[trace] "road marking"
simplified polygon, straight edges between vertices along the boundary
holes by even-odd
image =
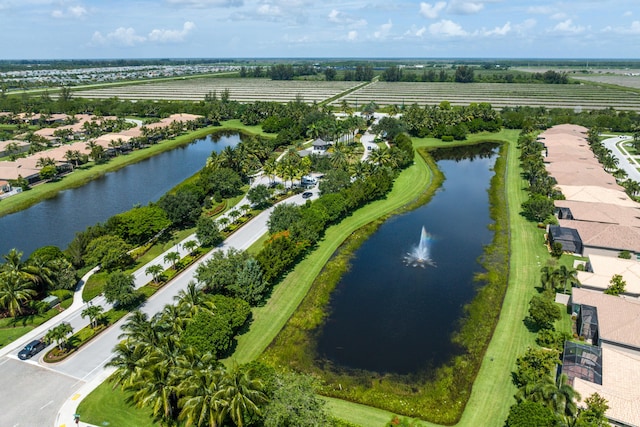
[[[40,407],[40,411],[41,410],[54,403],[54,401],[52,400],[50,401],[44,405]]]
[[[81,396],[81,394],[77,393],[73,395],[71,399],[73,401],[74,401],[80,398]]]

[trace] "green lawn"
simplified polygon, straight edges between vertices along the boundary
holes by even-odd
[[[90,394],[90,398],[84,399],[80,404],[76,412],[81,415],[81,421],[85,422],[98,426],[106,426],[149,427],[158,426],[153,420],[151,410],[147,409],[138,409],[129,405],[126,401],[130,394],[124,392],[119,388],[113,389],[112,384],[108,382],[104,382]]]
[[[4,346],[15,340],[59,314],[59,309],[52,308],[43,315],[27,316],[18,317],[17,319],[11,318],[6,318],[0,319],[0,347]],[[73,300],[69,299],[64,301],[62,305],[68,307]]]

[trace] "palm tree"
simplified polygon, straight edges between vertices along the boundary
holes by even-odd
[[[559,284],[561,284],[563,288],[563,292],[566,293],[567,289],[567,286],[572,287],[579,284],[579,281],[577,277],[577,270],[569,270],[565,265],[561,265],[560,267],[553,272],[554,275],[557,279]]]
[[[198,246],[198,243],[194,240],[188,240],[182,244],[182,247],[188,251],[191,256],[195,250]]]
[[[97,327],[99,321],[102,316],[104,310],[102,306],[98,305],[90,305],[81,312],[81,318],[89,317],[90,321],[90,326],[93,328]]]
[[[48,331],[44,337],[45,342],[50,343],[55,341],[58,349],[62,351],[66,346],[68,339],[68,335],[73,332],[73,328],[69,323],[63,322]]]
[[[227,406],[225,409],[225,416],[227,412],[235,424],[240,427],[244,427],[244,420],[247,415],[255,414],[260,415],[261,413],[259,406],[267,401],[267,398],[263,391],[264,386],[261,381],[253,378],[252,371],[241,370],[236,366],[225,373],[221,380],[218,393],[223,400],[227,402]]]
[[[15,317],[22,313],[22,306],[25,302],[29,301],[38,293],[29,287],[33,284],[16,273],[4,273],[0,275],[0,307],[8,312],[11,317]]]
[[[119,342],[114,349],[115,356],[105,365],[109,367],[114,367],[117,369],[109,379],[114,383],[114,388],[118,386],[125,388],[130,387],[138,375],[143,366],[144,358],[146,355],[146,346],[139,343],[135,343],[131,340],[127,339]]]
[[[183,313],[189,313],[188,317],[195,315],[198,311],[203,310],[213,313],[215,306],[210,298],[201,290],[197,286],[195,282],[190,281],[186,289],[179,292],[174,298],[177,302],[177,304]]]
[[[163,258],[165,262],[170,262],[172,265],[172,267],[175,271],[177,262],[180,260],[180,256],[179,252],[175,251],[174,251],[167,253]]]
[[[229,210],[228,214],[232,219],[234,223],[241,215],[240,211],[234,209],[230,211]]]
[[[162,273],[164,269],[161,265],[157,264],[152,264],[145,269],[145,273],[149,275],[149,274],[153,276],[153,279],[156,284],[158,284]]]
[[[226,227],[230,222],[229,217],[228,219],[225,215],[217,220],[217,222],[221,227],[224,230]]]
[[[160,342],[161,330],[158,328],[149,320],[147,315],[139,310],[135,310],[130,316],[125,324],[122,327],[124,332],[118,337],[121,339],[125,338],[134,343],[143,343],[152,347],[156,346]]]
[[[555,291],[557,278],[559,277],[555,273],[556,270],[551,266],[546,266],[541,268],[541,286],[544,291],[552,293]]]
[[[197,369],[190,375],[185,376],[185,380],[180,384],[179,389],[181,396],[180,405],[182,408],[179,418],[185,421],[185,427],[195,426],[198,427],[216,427],[223,424],[225,412],[226,412],[227,402],[220,397],[220,390],[219,385],[224,374],[224,369],[220,367],[216,369],[207,368]]]
[[[277,163],[274,158],[270,158],[264,163],[263,168],[264,173],[266,174],[271,183],[273,180],[275,175],[274,175],[276,171]]]

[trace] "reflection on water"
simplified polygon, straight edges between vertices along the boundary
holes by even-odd
[[[490,243],[492,235],[487,226],[491,223],[487,194],[496,155],[492,146],[486,146],[471,157],[458,154],[438,161],[438,165],[445,175],[444,183],[429,203],[415,210],[388,220],[357,250],[350,268],[332,294],[328,319],[318,333],[317,351],[320,361],[325,361],[336,367],[405,374],[416,372],[444,364],[460,351],[451,341],[451,336],[457,329],[464,305],[471,301],[475,293],[474,274],[480,270],[477,260],[482,253],[483,246]],[[429,257],[438,268],[408,268],[402,263],[408,249],[416,240],[416,232],[424,225],[437,239],[431,241]]]

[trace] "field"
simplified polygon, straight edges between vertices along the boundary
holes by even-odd
[[[334,101],[331,105],[339,106],[344,99],[351,105],[359,107],[372,101],[381,106],[393,104],[400,106],[416,103],[420,105],[431,104],[438,104],[442,101],[448,101],[453,105],[467,105],[471,103],[487,102],[498,108],[506,106],[541,106],[549,108],[567,108],[600,109],[612,107],[618,110],[640,110],[640,98],[637,93],[621,89],[594,85],[571,84],[567,85],[536,84],[468,83],[435,83],[375,82]]]
[[[230,99],[242,102],[267,101],[286,102],[294,100],[299,96],[307,103],[319,102],[337,95],[356,86],[362,82],[326,81],[304,81],[300,80],[286,81],[274,81],[267,79],[239,78],[202,78],[198,79],[178,80],[98,89],[77,91],[74,95],[87,98],[105,98],[116,97],[124,99],[192,100],[197,101],[204,100],[206,94],[216,91],[218,96],[225,90],[229,91]]]
[[[633,70],[633,73],[637,73],[637,75],[613,74],[601,75],[603,74],[589,74],[571,77],[575,79],[620,86],[633,88],[636,89],[640,89],[640,70]]]

